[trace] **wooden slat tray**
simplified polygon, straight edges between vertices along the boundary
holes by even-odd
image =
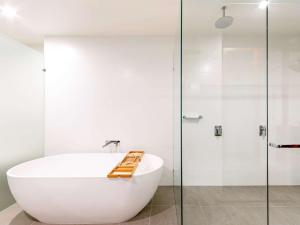
[[[107,176],[109,178],[131,178],[133,175],[138,166],[139,162],[141,161],[144,154],[144,151],[129,151],[121,162],[116,166],[113,169]]]

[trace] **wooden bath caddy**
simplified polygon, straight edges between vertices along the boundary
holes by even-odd
[[[133,175],[138,166],[139,162],[141,161],[144,154],[144,151],[129,151],[121,162],[116,166],[114,168],[107,176],[109,178],[131,178]]]

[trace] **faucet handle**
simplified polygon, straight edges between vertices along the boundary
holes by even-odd
[[[115,145],[119,145],[120,144],[120,140],[112,140],[111,142],[115,144]]]
[[[103,148],[111,144],[115,144],[117,147],[120,143],[120,140],[106,140],[104,145],[102,146]]]

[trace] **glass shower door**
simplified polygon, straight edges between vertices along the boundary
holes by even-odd
[[[295,225],[300,224],[300,148],[300,47],[300,2],[288,0],[274,0],[270,2],[268,17],[269,31],[268,39],[269,45],[268,51],[269,83],[269,140],[270,144],[268,152],[269,154],[269,225]]]
[[[258,1],[183,0],[182,14],[182,145],[183,225],[267,225],[267,138],[266,134],[267,118],[267,95],[266,28],[266,8],[261,8]],[[222,18],[227,15],[233,18]],[[220,26],[227,26],[220,30]]]

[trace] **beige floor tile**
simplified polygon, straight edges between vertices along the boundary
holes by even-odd
[[[160,186],[154,196],[152,200],[152,204],[156,204],[160,205],[163,204],[168,204],[172,205],[175,204],[175,198],[173,188],[172,186]]]
[[[209,225],[204,213],[203,209],[199,206],[194,204],[188,204],[183,206],[183,225],[187,224],[190,225]]]
[[[151,205],[147,205],[139,214],[130,220],[126,222],[121,223],[121,225],[149,225],[150,221],[150,215],[151,209]]]
[[[13,204],[13,205],[4,210],[0,212],[0,224],[3,225],[31,225],[33,222],[32,218],[31,218],[25,214],[21,208],[16,204]]]
[[[296,225],[300,224],[300,207],[271,207],[270,210],[270,225]]]
[[[177,221],[176,210],[175,205],[153,205],[152,207],[150,219],[150,225],[177,225]]]

